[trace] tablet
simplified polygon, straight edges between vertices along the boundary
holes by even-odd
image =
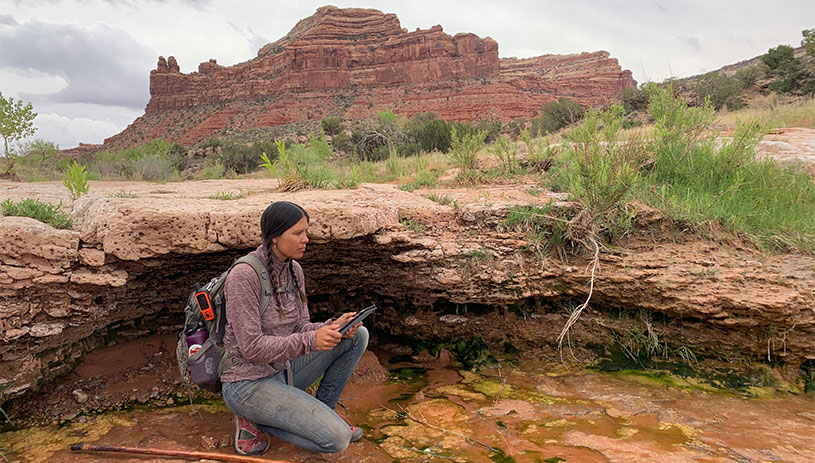
[[[339,332],[344,335],[349,329],[366,318],[377,309],[377,305],[372,305],[367,307],[359,312],[347,323],[339,329]]]

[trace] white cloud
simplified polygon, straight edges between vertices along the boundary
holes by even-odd
[[[34,119],[34,125],[39,128],[34,137],[54,142],[64,149],[77,146],[80,142],[85,143],[101,143],[106,138],[117,133],[123,128],[112,122],[96,120],[82,117],[70,118],[54,113],[41,114]]]
[[[148,77],[145,73],[145,67],[156,60],[155,52],[137,42],[128,32],[120,27],[101,23],[86,26],[69,23],[31,20],[0,28],[0,45],[3,71],[20,75],[31,74],[64,80],[68,85],[54,93],[45,95],[33,88],[29,91],[20,91],[20,97],[46,101],[68,103],[83,102],[104,105],[143,108],[149,98]],[[10,79],[12,86],[20,86],[19,79]],[[40,93],[35,99],[33,93]]]

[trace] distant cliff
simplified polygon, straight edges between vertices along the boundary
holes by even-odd
[[[438,25],[426,30],[409,31],[402,29],[397,16],[370,9],[343,9],[327,6],[300,22],[283,38],[260,49],[257,58],[228,67],[221,66],[213,59],[200,64],[197,72],[182,73],[174,57],[159,57],[157,68],[150,75],[150,99],[145,113],[124,131],[106,140],[105,147],[118,148],[130,146],[155,138],[162,138],[190,145],[214,136],[222,136],[246,130],[326,117],[363,118],[388,107],[405,116],[431,111],[448,120],[467,121],[482,119],[498,119],[503,121],[532,116],[547,102],[564,96],[584,105],[598,105],[609,101],[620,89],[635,85],[630,71],[621,69],[617,61],[604,51],[571,55],[548,55],[527,59],[499,59],[497,42],[465,32],[450,36]]]

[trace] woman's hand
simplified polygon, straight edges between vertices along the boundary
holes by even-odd
[[[332,350],[340,341],[343,335],[338,331],[342,325],[335,321],[333,324],[322,327],[316,330],[316,342],[317,350],[322,351]]]
[[[338,324],[340,328],[352,319],[356,314],[356,312],[348,312],[340,316],[334,323]],[[342,337],[345,338],[354,338],[355,334],[358,329],[362,325],[361,321],[350,328]]]

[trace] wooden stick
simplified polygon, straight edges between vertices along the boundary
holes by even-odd
[[[70,450],[75,451],[104,452],[111,452],[130,453],[148,455],[155,455],[199,460],[203,459],[242,463],[295,463],[290,461],[269,459],[249,456],[224,454],[211,452],[172,450],[145,448],[124,447],[103,445],[93,445],[81,443],[71,444]]]
[[[410,419],[421,424],[429,427],[435,429],[464,438],[466,440],[483,447],[495,453],[500,453],[501,451],[467,435],[428,423],[422,415],[422,419],[418,419],[403,407],[399,405],[400,408],[405,415]],[[396,414],[399,413],[381,404],[380,405],[381,407]]]

